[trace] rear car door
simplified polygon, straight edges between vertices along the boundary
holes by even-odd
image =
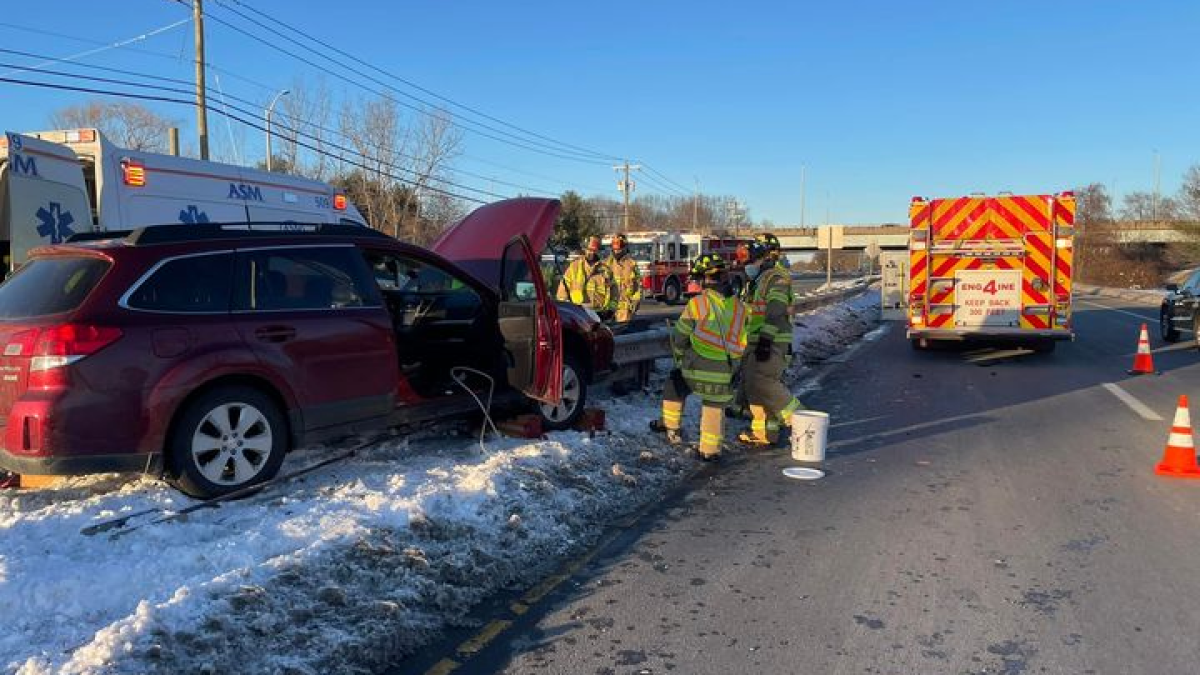
[[[526,235],[517,235],[505,246],[501,262],[501,300],[498,307],[499,325],[505,343],[508,383],[534,399],[549,403],[556,403],[561,399],[563,359],[561,325],[556,307],[549,296],[534,253]]]
[[[300,400],[305,429],[318,429],[389,414],[393,410],[398,367],[391,321],[362,257],[354,245],[289,246],[238,250],[234,291],[235,318],[240,332],[262,363],[291,380]]]

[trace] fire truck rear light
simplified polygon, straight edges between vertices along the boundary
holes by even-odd
[[[1073,191],[1065,191],[1060,193],[1059,197],[1070,198],[1074,198],[1075,194]]]
[[[145,187],[147,178],[145,167],[141,162],[130,159],[125,159],[121,163],[124,184],[131,187]]]
[[[333,205],[335,210],[342,211],[347,208],[347,197],[343,194],[335,194],[333,198]]]

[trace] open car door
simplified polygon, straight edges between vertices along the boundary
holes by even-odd
[[[527,236],[520,234],[511,239],[504,248],[500,268],[500,281],[499,328],[504,339],[507,361],[507,377],[510,385],[536,400],[557,405],[562,395],[563,351],[561,326],[557,308],[548,294],[535,256]]]
[[[73,234],[92,230],[93,219],[82,167],[74,153],[68,147],[35,138],[7,132],[0,142],[0,239],[3,243],[6,271],[25,262],[29,250],[40,245],[61,243]]]

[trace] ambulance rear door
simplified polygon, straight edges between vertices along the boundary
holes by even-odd
[[[61,243],[74,234],[92,230],[92,213],[82,167],[74,153],[68,147],[15,133],[6,133],[0,144],[0,237],[6,269],[11,270],[24,262],[30,249],[41,245]]]

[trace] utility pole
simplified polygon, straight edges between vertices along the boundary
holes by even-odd
[[[740,228],[742,216],[742,204],[736,200],[731,200],[726,204],[728,213],[728,220],[732,223],[734,228],[735,238],[740,238]]]
[[[204,37],[202,0],[192,0],[195,41],[196,112],[197,116],[197,131],[200,156],[201,160],[209,160],[206,96]]]
[[[830,234],[830,247],[826,250],[827,258],[827,273],[826,290],[831,286],[832,274],[832,231]],[[826,193],[826,213],[825,224],[827,228],[831,227],[830,220],[830,195],[828,191]]]
[[[629,212],[631,192],[637,187],[634,182],[630,180],[630,171],[641,170],[641,165],[630,165],[627,160],[623,165],[613,166],[614,170],[619,171],[623,171],[623,179],[618,182],[618,190],[623,193],[624,202],[623,221],[623,231],[628,232],[630,228]]]
[[[694,177],[695,189],[693,201],[692,228],[694,232],[698,231],[698,206],[700,195],[698,177]]]
[[[802,165],[801,169],[800,184],[800,229],[804,228],[805,224],[805,181],[806,167]]]
[[[1161,159],[1158,151],[1154,149],[1154,188],[1151,212],[1151,220],[1157,222],[1159,218],[1160,186],[1161,166]]]

